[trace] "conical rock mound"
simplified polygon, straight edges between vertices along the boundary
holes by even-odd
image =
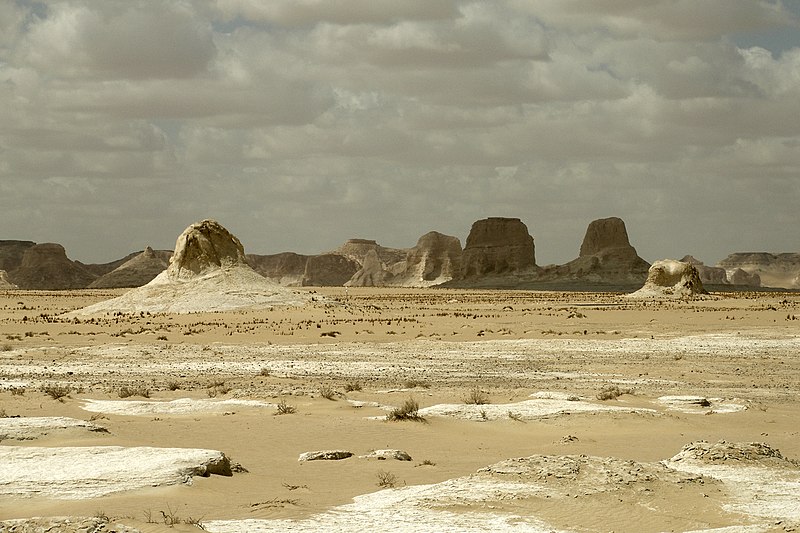
[[[653,262],[648,272],[647,280],[642,288],[628,296],[635,298],[663,298],[686,299],[708,294],[704,288],[697,269],[689,263],[668,259]]]
[[[70,313],[78,316],[112,312],[133,313],[143,312],[164,313],[189,313],[222,311],[248,307],[262,307],[302,305],[309,299],[303,295],[283,287],[261,276],[246,263],[243,247],[239,240],[215,220],[205,220],[188,227],[179,237],[168,268],[146,285],[132,290],[120,297],[93,305]]]

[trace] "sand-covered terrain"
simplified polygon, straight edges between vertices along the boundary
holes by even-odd
[[[0,291],[0,531],[312,531],[594,531],[603,532],[714,531],[723,532],[800,531],[800,295],[791,293],[716,293],[694,301],[635,300],[619,294],[431,289],[301,289],[295,306],[177,314],[67,313],[123,294],[126,290]]]

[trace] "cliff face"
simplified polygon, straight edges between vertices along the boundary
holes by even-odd
[[[579,257],[564,265],[548,268],[543,276],[549,280],[562,280],[583,281],[604,284],[639,284],[645,282],[650,264],[638,256],[636,250],[630,243],[624,221],[616,217],[594,220],[589,225],[580,248]]]
[[[46,290],[77,289],[85,288],[95,279],[94,275],[88,272],[67,257],[65,249],[61,245],[53,243],[37,244],[26,249],[19,267],[9,274],[10,280],[23,289]]]
[[[736,280],[752,285],[757,275],[761,285],[767,287],[800,288],[800,253],[790,253],[774,254],[763,252],[742,252],[731,254],[716,265],[725,269],[731,281]],[[738,269],[751,276],[749,278],[741,273],[737,273]]]
[[[477,221],[472,226],[463,251],[461,277],[467,279],[481,276],[510,274],[532,269],[536,267],[534,240],[525,224],[519,218],[508,218],[494,217]]]

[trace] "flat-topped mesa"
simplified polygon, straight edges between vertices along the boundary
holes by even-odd
[[[592,221],[588,227],[583,241],[580,248],[579,257],[595,255],[605,250],[613,248],[619,248],[632,249],[635,255],[635,249],[631,246],[624,221],[616,216]]]
[[[87,287],[96,277],[69,259],[63,246],[56,243],[42,243],[30,247],[25,250],[19,268],[9,274],[11,278],[20,288],[26,289],[45,290],[78,289]]]
[[[213,271],[238,266],[247,266],[247,262],[241,242],[218,222],[209,218],[200,222],[190,225],[178,238],[167,272],[169,279],[173,281],[189,280]]]
[[[529,234],[527,226],[517,218],[491,217],[477,221],[473,224],[462,255],[462,278],[472,278],[487,275],[494,275],[512,273],[536,268],[534,238]]]
[[[653,262],[649,270],[647,279],[643,287],[629,296],[635,298],[662,298],[685,299],[694,298],[708,293],[704,288],[697,269],[689,263],[668,259]]]

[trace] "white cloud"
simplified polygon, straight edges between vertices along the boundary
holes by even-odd
[[[249,251],[266,253],[289,249],[309,253],[332,248],[348,237],[363,236],[396,246],[412,246],[419,235],[434,229],[465,238],[473,220],[494,215],[521,216],[535,235],[540,262],[563,262],[575,257],[586,226],[593,218],[615,215],[625,219],[634,244],[648,260],[690,252],[709,262],[742,248],[787,251],[797,245],[772,225],[792,219],[800,194],[791,179],[799,175],[800,47],[783,51],[735,47],[731,34],[797,26],[797,18],[776,2],[745,0],[686,1],[578,0],[501,1],[417,0],[288,1],[219,0],[204,2],[60,0],[35,9],[22,2],[0,5],[0,226],[13,238],[63,242],[81,260],[114,260],[145,244],[166,243],[197,217],[217,216],[239,232]],[[676,221],[681,230],[665,234],[662,225]],[[47,196],[48,187],[61,191],[58,199]]]

